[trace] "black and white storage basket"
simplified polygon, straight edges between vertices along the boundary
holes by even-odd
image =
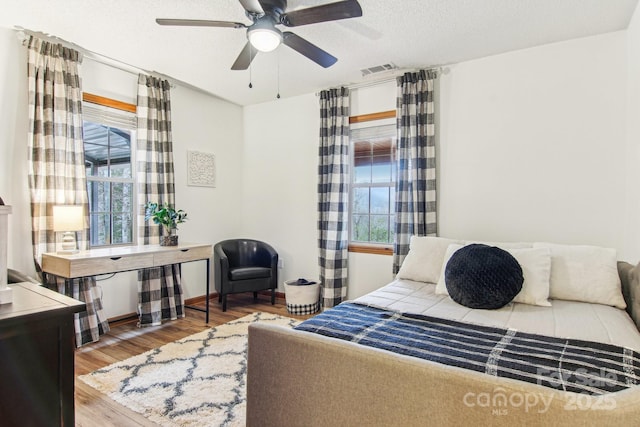
[[[297,315],[304,315],[313,314],[319,311],[320,307],[320,283],[304,284],[299,284],[299,280],[290,280],[284,282],[286,303],[286,306],[289,313]]]

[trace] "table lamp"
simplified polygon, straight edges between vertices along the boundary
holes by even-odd
[[[79,252],[76,245],[75,232],[84,229],[84,217],[83,206],[79,205],[55,205],[53,208],[53,230],[56,232],[63,232],[62,249],[57,251],[58,254],[73,254]]]

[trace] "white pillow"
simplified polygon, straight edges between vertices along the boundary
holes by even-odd
[[[440,275],[436,285],[435,292],[436,294],[445,295],[449,295],[448,291],[446,287],[445,278],[445,274],[446,266],[452,255],[459,249],[466,245],[460,244],[452,244],[447,247],[444,258]]]
[[[504,250],[517,249],[532,248],[534,243],[526,242],[494,242],[472,241],[465,241],[464,245],[475,244],[483,244],[489,246],[494,246]]]
[[[524,279],[522,290],[516,296],[513,301],[526,304],[542,306],[552,306],[548,300],[550,291],[550,279],[552,262],[549,248],[527,248],[525,249],[509,249],[507,250],[518,262],[522,268]]]
[[[399,279],[407,279],[421,282],[436,283],[439,278],[447,248],[451,243],[463,243],[461,241],[439,237],[427,236],[411,236],[410,241],[410,249],[401,266],[396,276]]]
[[[549,248],[551,252],[550,298],[596,303],[613,306],[623,309],[627,306],[622,295],[620,279],[617,268],[617,254],[615,249],[592,246],[570,245],[564,245],[538,242],[534,244],[534,248]]]
[[[551,306],[549,300],[551,263],[550,250],[547,248],[528,248],[510,249],[502,248],[511,254],[517,261],[522,268],[524,280],[521,290],[512,301],[531,305],[546,306]],[[445,268],[448,261],[455,251],[464,246],[460,245],[450,245],[447,249],[441,274],[435,290],[435,294],[448,295],[445,280]]]

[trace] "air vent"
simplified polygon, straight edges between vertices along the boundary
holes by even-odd
[[[398,69],[398,68],[395,64],[391,63],[375,66],[369,68],[363,69],[361,71],[363,77],[369,76],[375,74],[386,72]]]

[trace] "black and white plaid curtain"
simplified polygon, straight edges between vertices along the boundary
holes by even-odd
[[[86,311],[75,314],[74,323],[77,346],[96,341],[110,328],[103,312],[100,293],[94,277],[66,280],[42,273],[41,265],[42,253],[56,252],[56,234],[53,230],[53,206],[62,204],[83,205],[85,215],[85,229],[78,233],[77,243],[80,249],[86,249],[89,235],[88,200],[82,131],[82,113],[80,79],[78,73],[79,53],[72,49],[31,36],[28,42],[28,92],[29,122],[28,139],[29,181],[31,208],[33,256],[37,271],[46,285],[62,293],[86,303]]]
[[[323,308],[329,308],[338,304],[347,296],[348,232],[349,134],[349,92],[346,88],[324,90],[320,94],[320,133],[319,156],[318,203],[319,261]]]
[[[170,85],[168,81],[140,74],[138,81],[137,106],[137,154],[138,198],[139,203],[138,222],[140,243],[158,245],[161,227],[144,221],[145,204],[150,201],[162,204],[166,203],[175,206],[174,172],[171,129]],[[159,325],[164,320],[174,320],[185,315],[180,269],[180,264],[140,270],[138,274],[138,294],[139,326],[148,326]]]
[[[431,70],[422,70],[414,73],[406,73],[397,79],[397,125],[398,131],[397,146],[397,169],[395,215],[395,233],[393,271],[397,272],[409,249],[410,235],[424,236],[437,234],[436,209],[436,162],[434,100],[434,81],[437,74]]]

